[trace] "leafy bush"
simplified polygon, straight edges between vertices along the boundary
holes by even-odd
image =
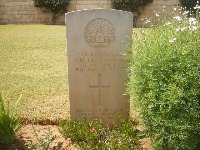
[[[7,109],[5,107],[6,101],[4,102],[0,93],[0,143],[5,144],[10,144],[12,143],[16,136],[16,132],[20,129],[21,125],[21,120],[16,117],[15,114],[16,108],[20,99],[20,98],[16,101],[15,106],[13,108],[9,108],[9,105]]]
[[[80,147],[84,149],[93,149],[102,150],[117,149],[121,150],[128,149],[137,149],[138,147],[138,138],[137,131],[135,128],[136,124],[135,124],[129,120],[122,120],[119,124],[113,125],[115,126],[111,129],[102,127],[102,121],[95,120],[90,123],[85,120],[81,121],[76,121],[78,120],[72,121],[68,120],[67,122],[63,122],[60,128],[61,132],[67,137],[69,137],[75,142],[77,142]]]
[[[44,7],[46,9],[51,11],[52,13],[52,20],[53,24],[55,23],[56,19],[56,14],[58,14],[62,13],[67,12],[67,7],[69,4],[70,0],[33,0],[35,8],[36,7],[42,7],[40,8]]]
[[[159,25],[154,28],[151,24],[149,25],[150,29],[141,30],[140,36],[136,37],[134,43],[136,43],[134,48],[130,57],[130,77],[127,90],[129,94],[133,95],[133,102],[139,109],[143,124],[146,126],[148,135],[152,137],[155,149],[171,150],[172,149],[197,150],[200,146],[200,37],[199,20],[195,18],[188,18],[183,15],[182,17],[176,16]]]
[[[144,6],[154,1],[152,0],[111,0],[112,4],[112,6],[114,9],[127,11],[134,12],[138,11],[139,7]]]
[[[69,1],[71,0],[34,0],[34,5],[37,7],[44,7],[52,12],[56,14],[61,13],[66,11],[68,4],[69,6]]]

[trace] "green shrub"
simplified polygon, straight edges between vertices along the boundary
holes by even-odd
[[[136,129],[135,128],[136,124],[135,124],[129,120],[122,120],[119,124],[113,125],[115,126],[111,129],[102,127],[102,121],[95,120],[91,122],[90,123],[85,120],[81,121],[76,121],[78,120],[72,121],[68,120],[67,122],[63,122],[60,128],[61,132],[64,136],[69,137],[81,147],[81,148],[86,149],[106,150],[113,149],[123,150],[126,149],[133,149],[133,150],[138,148],[138,134]]]
[[[39,7],[43,8],[43,7],[48,10],[52,12],[52,23],[54,24],[56,20],[57,16],[56,15],[58,14],[67,12],[67,7],[69,4],[70,0],[33,0],[34,5],[35,7]]]
[[[6,102],[4,102],[0,93],[0,143],[5,144],[11,144],[15,138],[16,136],[16,132],[20,129],[22,121],[16,117],[15,114],[16,108],[20,99],[20,98],[16,101],[15,106],[11,108],[9,108],[9,105],[7,109],[5,107]]]
[[[134,12],[138,11],[139,7],[144,6],[154,1],[152,0],[111,0],[112,4],[112,8],[119,10],[130,11],[130,12]]]
[[[141,30],[140,37],[136,37],[134,42],[136,43],[134,48],[130,57],[130,76],[127,92],[133,96],[133,102],[139,109],[142,122],[147,128],[146,132],[153,140],[154,149],[172,150],[176,149],[193,150],[199,149],[200,145],[200,37],[199,20],[195,18],[191,18],[175,16],[159,25],[155,27],[150,25],[150,29]]]

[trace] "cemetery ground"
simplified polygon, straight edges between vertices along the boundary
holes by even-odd
[[[14,142],[16,146],[23,146],[24,142],[28,142],[37,140],[31,124],[34,124],[35,130],[38,136],[47,132],[49,128],[53,135],[57,135],[57,138],[52,143],[51,147],[58,148],[60,144],[65,149],[75,149],[75,145],[69,138],[65,139],[58,130],[58,121],[62,120],[69,119],[69,105],[68,92],[67,69],[66,42],[66,35],[65,26],[30,25],[0,25],[0,48],[1,52],[0,57],[0,92],[2,95],[3,99],[9,100],[9,104],[11,107],[20,96],[20,104],[17,110],[17,116],[23,119],[23,126],[18,133],[19,137],[17,141]],[[141,146],[148,149],[150,141],[148,140]],[[135,114],[131,108],[131,116],[135,119]]]

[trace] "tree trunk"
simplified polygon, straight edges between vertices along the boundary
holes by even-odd
[[[51,15],[52,19],[51,17],[51,21],[50,24],[53,25],[57,22],[56,21],[57,17],[55,13],[52,12]]]

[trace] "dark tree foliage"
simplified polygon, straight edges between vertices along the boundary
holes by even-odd
[[[143,6],[144,6],[154,1],[152,0],[112,0],[112,6],[114,9],[127,11],[136,12],[137,12],[140,7]]]
[[[56,20],[57,16],[55,15],[60,14],[66,12],[67,12],[67,7],[69,4],[70,0],[33,0],[35,8],[36,7],[44,8],[52,12],[52,24],[54,24]]]
[[[192,9],[197,5],[197,1],[200,1],[198,0],[180,0],[181,6],[187,9]]]
[[[199,0],[180,0],[181,6],[187,10],[187,11],[191,11],[190,12],[189,16],[193,15],[196,16],[197,14],[196,15],[197,9],[194,9],[194,7],[199,5],[198,1],[199,3]]]

